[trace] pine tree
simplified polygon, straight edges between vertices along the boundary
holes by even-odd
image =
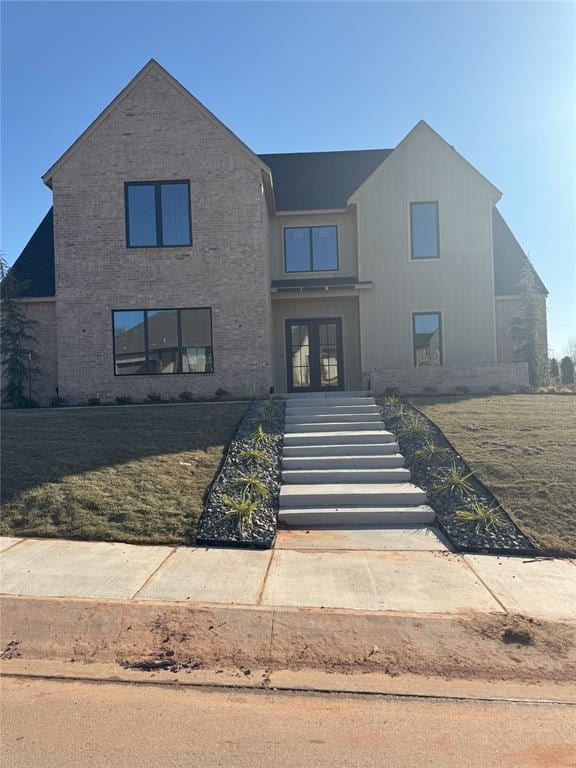
[[[540,330],[545,325],[544,307],[536,281],[535,274],[530,264],[525,264],[521,272],[519,284],[520,292],[520,306],[518,315],[513,320],[511,332],[516,341],[516,360],[528,363],[529,373],[529,380],[532,385],[539,386],[548,383],[548,364],[546,348],[544,342],[540,337]]]
[[[555,384],[559,383],[560,379],[560,371],[558,362],[555,358],[551,358],[549,365],[549,372],[551,381]]]
[[[32,407],[37,404],[32,397],[32,378],[39,370],[36,364],[38,357],[34,349],[36,342],[32,332],[35,322],[28,318],[18,299],[23,286],[16,278],[4,258],[0,256],[0,298],[1,312],[0,343],[1,349],[3,382],[2,391],[2,402],[6,405],[17,408]]]
[[[560,363],[561,377],[562,384],[574,384],[574,362],[570,356],[566,356],[561,359]]]

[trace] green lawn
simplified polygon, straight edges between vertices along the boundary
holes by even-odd
[[[196,525],[202,509],[204,493],[219,467],[223,453],[247,407],[247,403],[211,403],[207,404],[149,405],[141,407],[105,407],[2,412],[2,516],[0,531],[3,535],[56,537],[148,543],[185,543],[194,541]]]
[[[504,507],[539,547],[548,552],[574,555],[576,551],[576,397],[553,395],[511,395],[509,396],[410,398],[411,402],[437,424],[479,477],[496,495]]]

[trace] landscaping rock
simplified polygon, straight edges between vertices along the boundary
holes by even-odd
[[[496,554],[535,554],[537,550],[532,542],[520,529],[502,507],[492,492],[472,473],[471,469],[438,427],[416,408],[405,401],[388,402],[385,397],[381,404],[387,429],[396,434],[400,449],[411,472],[412,482],[429,492],[427,502],[436,513],[438,527],[443,531],[458,552],[486,552]],[[499,507],[500,522],[497,526],[486,528],[464,520],[458,515],[459,511],[470,506],[475,501],[487,506]],[[465,475],[469,475],[468,482],[471,487],[458,493],[452,490],[435,491],[442,473],[454,464]],[[433,458],[420,458],[415,454],[430,441],[446,451]],[[422,434],[406,434],[407,424],[417,418],[427,427]]]
[[[220,471],[208,492],[197,532],[197,544],[271,548],[276,537],[279,492],[281,483],[281,457],[284,429],[285,404],[283,400],[254,401],[241,422],[229,448]],[[257,503],[250,520],[242,520],[236,516],[225,498],[241,500],[243,493],[241,478],[254,474],[266,486],[267,494],[251,494],[250,499]],[[263,453],[262,460],[249,460],[242,454],[251,450],[256,450]]]

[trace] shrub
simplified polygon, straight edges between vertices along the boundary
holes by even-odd
[[[404,421],[403,428],[398,432],[398,436],[402,437],[411,436],[415,436],[415,437],[428,435],[429,429],[428,425],[424,419],[415,413],[408,413]]]
[[[389,394],[384,396],[384,400],[385,404],[391,407],[397,406],[400,402],[400,398],[395,394]]]
[[[414,452],[414,457],[417,459],[422,459],[427,461],[431,461],[439,459],[443,457],[450,452],[449,448],[439,446],[439,445],[431,440],[428,440],[422,447]]]
[[[156,392],[152,392],[147,395],[147,401],[153,403],[158,403],[162,401],[162,397],[160,393]]]
[[[561,359],[560,363],[561,381],[562,384],[574,384],[574,363],[571,357],[567,355]]]
[[[87,404],[90,406],[97,406],[101,405],[101,398],[98,396],[94,396],[96,397],[92,397],[87,400]]]
[[[49,406],[52,407],[61,407],[65,405],[67,401],[63,398],[59,396],[56,396],[50,399]]]
[[[217,399],[221,399],[230,397],[230,394],[226,389],[222,388],[218,388],[215,392],[215,396]]]
[[[457,517],[474,527],[474,532],[478,533],[483,532],[501,527],[505,521],[501,511],[500,505],[488,505],[482,502],[474,501],[469,504],[466,508],[456,512]]]
[[[394,396],[398,397],[400,394],[399,389],[396,387],[386,387],[384,391],[384,395],[387,396]]]
[[[115,397],[115,403],[118,405],[127,405],[132,403],[132,399],[131,396],[125,395],[121,396],[119,396]]]
[[[249,475],[238,477],[233,481],[233,485],[241,489],[242,496],[253,500],[258,497],[264,497],[269,495],[268,489],[264,481],[263,481],[254,473]]]
[[[463,395],[470,394],[470,390],[471,391],[469,387],[464,385],[459,385],[454,388],[455,393]]]
[[[224,517],[230,517],[236,519],[239,533],[249,532],[253,526],[253,516],[258,507],[258,503],[243,496],[239,499],[234,498],[227,495],[223,495],[222,500],[224,508]]]
[[[262,446],[266,446],[273,442],[274,439],[272,435],[266,432],[261,424],[259,424],[256,430],[250,435],[250,439],[251,439],[258,445]]]
[[[437,473],[436,477],[438,481],[432,488],[432,492],[436,494],[446,492],[454,493],[459,496],[464,496],[473,491],[473,486],[468,480],[472,475],[472,473],[465,474],[464,470],[453,463],[450,468],[441,470]]]
[[[249,448],[240,452],[238,455],[240,459],[250,465],[254,465],[259,463],[266,464],[271,463],[271,459],[264,451],[257,449],[253,448]]]
[[[194,400],[194,394],[191,392],[186,390],[181,392],[180,392],[178,396],[178,399],[183,402],[190,402]]]

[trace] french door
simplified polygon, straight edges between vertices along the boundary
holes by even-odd
[[[340,318],[313,318],[313,319],[286,320],[286,335],[288,392],[305,392],[339,390],[343,389],[342,331]]]

